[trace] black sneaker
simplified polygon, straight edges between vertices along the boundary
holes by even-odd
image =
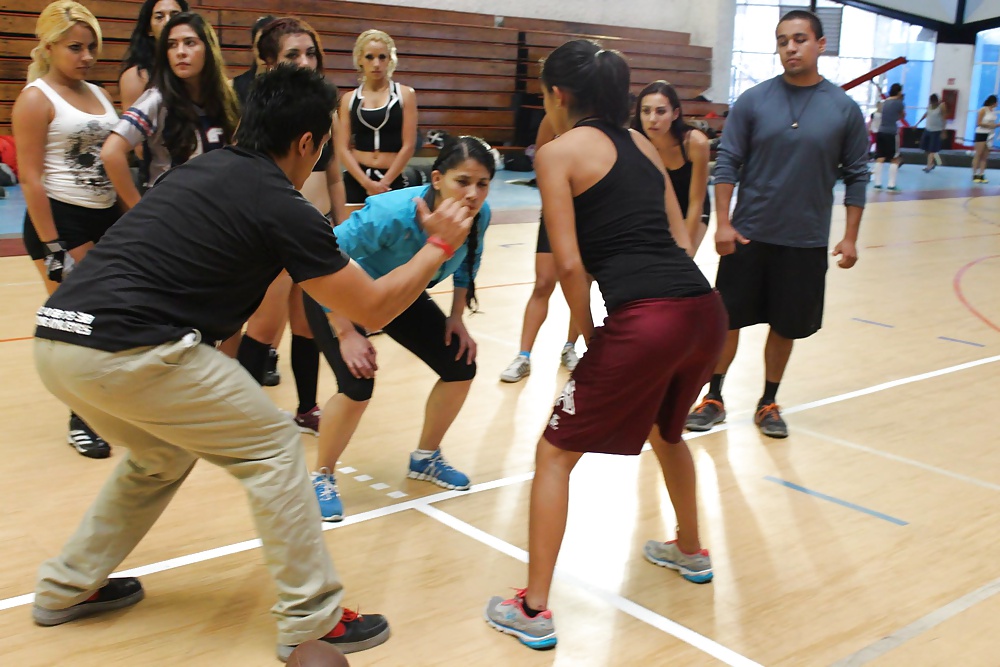
[[[67,442],[82,455],[89,458],[99,459],[108,458],[111,454],[111,449],[108,443],[91,429],[76,413],[71,413]]]
[[[270,348],[269,353],[267,368],[264,373],[263,378],[262,385],[268,387],[278,386],[281,381],[281,375],[277,368],[279,355],[274,348]]]
[[[722,401],[708,398],[706,397],[688,416],[686,422],[686,428],[691,431],[699,432],[708,431],[714,426],[725,421],[726,416],[726,412]]]
[[[781,416],[779,406],[773,403],[759,406],[754,418],[755,423],[763,435],[773,438],[781,439],[788,437],[788,432],[787,425]]]
[[[57,610],[46,609],[34,604],[32,614],[35,623],[41,626],[53,626],[65,623],[88,615],[125,608],[134,605],[143,599],[144,591],[138,579],[133,577],[109,579],[108,583],[84,601],[65,609]]]
[[[361,651],[380,645],[387,641],[390,636],[390,630],[388,622],[384,616],[377,614],[361,615],[344,607],[341,619],[333,629],[319,640],[333,645],[345,654]],[[279,644],[277,648],[278,658],[283,661],[287,661],[292,652],[297,647]]]

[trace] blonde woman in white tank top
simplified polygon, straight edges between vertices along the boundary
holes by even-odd
[[[23,239],[50,295],[76,262],[80,261],[118,217],[115,194],[99,156],[102,144],[118,119],[109,95],[85,79],[99,52],[101,43],[100,27],[90,10],[71,0],[59,0],[47,6],[40,15],[35,29],[40,43],[32,52],[33,62],[28,71],[28,83],[15,102],[12,117],[13,130],[18,148],[20,178],[27,207]],[[78,417],[71,415],[68,441],[80,454],[93,458],[107,458],[111,448]]]

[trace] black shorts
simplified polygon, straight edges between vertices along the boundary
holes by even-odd
[[[715,286],[721,294],[729,316],[729,329],[734,330],[760,323],[767,323],[780,336],[791,339],[806,338],[821,329],[825,290],[825,276],[828,265],[827,248],[799,248],[752,241],[746,245],[736,244],[735,254],[721,256]]]
[[[921,138],[921,147],[925,152],[932,153],[936,153],[940,152],[942,140],[941,139],[942,131],[926,131],[926,129]]]
[[[541,217],[539,227],[538,236],[536,244],[536,254],[551,254],[552,252],[543,218]]]
[[[987,142],[989,135],[988,133],[984,133],[976,132],[974,138],[974,143],[983,143]]]
[[[364,187],[359,183],[349,171],[345,170],[343,174],[343,178],[347,204],[362,204],[366,201],[368,194]],[[374,168],[361,165],[362,169],[367,176],[374,181],[380,182],[384,175],[382,171]],[[390,190],[398,190],[409,186],[405,170],[390,185]]]
[[[892,133],[885,133],[879,132],[876,137],[876,151],[875,155],[876,159],[894,159],[899,156],[899,145],[898,134]]]
[[[65,203],[50,198],[49,201],[58,237],[65,245],[67,249],[73,249],[89,242],[97,243],[105,233],[120,217],[120,210],[116,205],[103,209],[92,209]],[[48,253],[45,245],[39,237],[26,210],[23,231],[23,242],[30,257],[34,260],[44,259]]]
[[[459,349],[458,338],[453,336],[450,346],[444,343],[446,316],[426,292],[384,328],[384,332],[427,364],[445,382],[468,381],[476,376],[476,363],[466,364],[465,355],[459,360],[455,358]],[[309,296],[304,294],[305,312],[317,345],[327,360],[337,379],[338,391],[354,401],[365,401],[371,397],[374,387],[374,379],[356,378],[349,370],[340,353],[339,343],[321,306]],[[356,327],[359,333],[364,333],[360,327]]]

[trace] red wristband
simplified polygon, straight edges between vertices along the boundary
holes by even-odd
[[[427,239],[427,243],[437,247],[446,253],[446,259],[451,259],[457,250],[438,236],[431,236]]]

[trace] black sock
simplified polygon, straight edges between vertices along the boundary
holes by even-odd
[[[530,618],[534,618],[545,610],[538,610],[532,609],[527,603],[525,599],[522,603],[523,610],[524,610],[526,615]]]
[[[759,402],[758,407],[762,407],[771,404],[776,403],[776,395],[780,382],[772,382],[766,381],[765,386],[764,393]]]
[[[299,398],[298,415],[312,410],[317,404],[316,400],[319,363],[319,351],[313,339],[293,334],[291,344],[291,366]]]
[[[244,335],[241,340],[237,355],[237,359],[250,374],[258,384],[262,384],[264,375],[268,365],[268,361],[270,346],[254,339],[247,335]]]
[[[723,383],[725,378],[725,374],[713,374],[710,382],[710,386],[706,398],[722,402],[722,396],[721,392]]]

